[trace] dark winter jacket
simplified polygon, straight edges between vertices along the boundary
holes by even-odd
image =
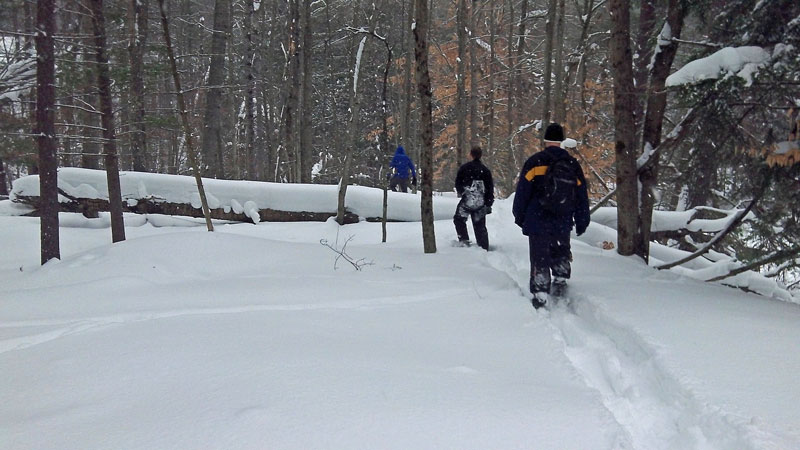
[[[416,172],[415,167],[410,158],[406,155],[403,146],[398,146],[389,167],[394,170],[394,176],[398,178],[405,179],[409,179],[409,171],[413,178],[416,178]]]
[[[455,181],[455,187],[458,195],[464,199],[470,205],[475,205],[476,207],[491,206],[494,200],[494,190],[492,174],[488,168],[478,158],[464,164],[459,169]],[[468,198],[467,197],[476,195],[482,197],[477,201]]]
[[[574,224],[579,235],[585,231],[590,221],[587,185],[580,163],[565,150],[556,146],[549,146],[544,150],[532,155],[523,166],[517,185],[513,206],[513,213],[516,224],[522,227],[523,234],[529,235],[535,232],[566,233],[570,232]],[[574,168],[578,189],[575,209],[572,214],[557,216],[542,210],[537,197],[542,193],[542,180],[550,164],[559,159],[568,159]]]

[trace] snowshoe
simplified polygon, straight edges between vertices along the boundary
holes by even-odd
[[[548,298],[547,294],[542,292],[534,294],[531,300],[532,306],[537,310],[543,307],[546,307]]]
[[[565,279],[556,278],[551,285],[551,295],[561,298],[566,296],[567,292],[567,284]]]

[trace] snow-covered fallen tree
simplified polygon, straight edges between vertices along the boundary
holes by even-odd
[[[214,219],[257,222],[262,221],[323,221],[336,214],[338,189],[335,185],[290,184],[249,181],[203,179],[209,206]],[[194,177],[136,172],[120,172],[120,178],[123,204],[127,212],[202,217],[200,200]],[[106,211],[109,206],[105,171],[75,168],[61,168],[58,172],[59,201],[63,211],[80,212],[93,217],[99,211]],[[347,193],[346,206],[347,211],[346,222],[351,223],[362,219],[377,220],[382,216],[382,190],[353,185]],[[420,221],[419,195],[390,192],[387,219],[391,221]],[[35,211],[39,197],[39,178],[34,175],[15,179],[10,197],[13,203],[30,205]],[[438,220],[452,217],[458,199],[453,196],[435,196],[434,201],[434,216]]]
[[[797,247],[780,249],[760,260],[756,264],[743,262],[733,256],[714,249],[714,244],[736,224],[754,217],[753,213],[746,209],[724,210],[706,207],[699,207],[682,211],[654,211],[652,229],[652,235],[672,244],[667,245],[651,241],[651,265],[657,268],[671,269],[689,277],[701,280],[719,282],[725,285],[783,300],[796,302],[792,294],[769,274],[763,274],[758,271],[762,266],[794,257],[800,257]],[[617,209],[612,207],[600,207],[592,216],[592,222],[616,230],[617,222]],[[677,248],[677,243],[682,243],[683,247],[692,248],[693,251]],[[699,243],[708,240],[706,244]]]

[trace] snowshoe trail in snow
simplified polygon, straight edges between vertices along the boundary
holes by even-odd
[[[568,295],[548,307],[547,318],[557,340],[563,343],[565,355],[588,386],[598,392],[605,407],[629,436],[633,448],[646,450],[669,449],[750,449],[781,448],[776,437],[760,430],[745,420],[727,415],[712,405],[703,404],[660,363],[657,352],[639,335],[610,318],[586,296],[572,289]],[[518,285],[521,292],[528,281],[527,249],[511,256],[502,249],[487,256],[488,263],[497,270],[507,273]]]

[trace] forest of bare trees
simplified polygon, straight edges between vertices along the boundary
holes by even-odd
[[[522,161],[539,148],[542,124],[557,119],[579,143],[576,155],[584,166],[593,199],[618,207],[619,253],[647,258],[651,240],[694,251],[714,237],[702,232],[651,233],[652,211],[703,207],[706,214],[751,206],[752,214],[713,249],[749,261],[768,261],[777,277],[797,267],[800,236],[800,168],[794,159],[770,155],[772,144],[788,136],[786,114],[800,105],[800,5],[794,0],[519,0],[422,2],[413,0],[344,1],[170,0],[5,0],[0,19],[0,195],[7,195],[14,178],[69,166],[108,169],[110,187],[117,169],[230,179],[335,184],[341,182],[382,188],[390,154],[402,143],[416,163],[431,159],[421,174],[423,192],[452,190],[453,177],[471,145],[482,145],[486,163],[495,175],[498,198],[512,194]],[[667,87],[666,78],[685,64],[728,47],[761,46],[770,56],[751,81],[735,76]],[[424,24],[430,97],[426,100],[421,82],[418,24]],[[176,70],[171,65],[166,37],[170,36]]]

